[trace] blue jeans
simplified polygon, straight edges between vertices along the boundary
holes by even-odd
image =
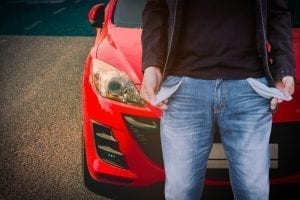
[[[171,86],[183,80],[177,91],[169,98],[168,109],[163,112],[161,123],[161,139],[166,177],[165,190],[165,196],[167,200],[199,200],[203,189],[208,157],[212,147],[215,128],[219,128],[220,135],[229,164],[229,173],[234,196],[235,200],[267,200],[269,196],[269,143],[272,121],[272,116],[269,106],[269,100],[262,97],[255,93],[245,80],[206,80],[190,78],[190,77],[169,76],[162,84],[165,87]],[[256,80],[267,83],[265,78],[260,78]]]

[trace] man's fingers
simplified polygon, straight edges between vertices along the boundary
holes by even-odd
[[[270,107],[272,111],[273,110],[276,110],[278,103],[278,99],[276,98],[272,98]]]
[[[150,102],[154,99],[155,99],[156,96],[153,89],[151,88],[149,88],[143,87],[140,92],[140,96],[146,101]]]
[[[140,96],[143,97],[141,98],[147,101],[149,101],[149,99],[148,94],[146,90],[142,89],[140,92]]]
[[[156,106],[162,110],[167,110],[168,107],[167,104],[161,103]]]
[[[284,92],[290,95],[292,95],[294,93],[294,89],[295,85],[294,78],[290,76],[285,76],[287,77],[283,77],[282,80],[283,88]]]
[[[286,90],[284,91],[291,95],[294,93],[294,80],[292,78],[288,78],[284,79],[283,77],[284,90]]]
[[[146,89],[142,89],[140,92],[140,96],[146,101],[150,102],[151,100],[151,96],[150,96],[148,91]]]
[[[155,90],[158,90],[161,80],[161,75],[160,68],[154,66],[150,66],[145,70],[141,88],[140,94],[143,99],[149,102],[151,102],[151,100],[155,99],[156,95],[155,93],[158,92]]]
[[[151,102],[156,96],[153,90],[151,89],[147,90],[146,88],[142,88],[140,92],[141,97],[146,101]],[[158,104],[157,107],[162,110],[167,110],[168,106],[167,107],[168,100],[164,100],[164,101]]]
[[[147,89],[146,87],[147,94],[149,97],[149,99],[150,101],[154,99],[156,95],[154,90],[152,89],[154,88],[149,87]]]

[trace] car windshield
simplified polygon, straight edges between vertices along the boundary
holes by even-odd
[[[134,28],[141,27],[142,25],[142,12],[145,5],[146,0],[118,0],[115,10],[113,19],[113,23],[117,26],[122,27]]]
[[[118,0],[115,10],[113,19],[113,23],[121,27],[135,28],[143,26],[142,25],[142,13],[146,0]],[[289,8],[291,12],[291,18],[293,26],[294,27],[300,27],[300,1],[298,0],[287,0],[288,2]]]

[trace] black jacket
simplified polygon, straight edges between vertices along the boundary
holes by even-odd
[[[262,57],[263,65],[263,69],[267,78],[272,86],[275,82],[285,76],[295,76],[294,60],[291,43],[292,39],[292,30],[290,16],[286,1],[282,0],[256,0],[256,37],[258,56]],[[161,68],[164,76],[166,75],[175,59],[178,42],[179,33],[182,22],[182,15],[184,0],[147,0],[143,13],[142,51],[143,50],[142,58],[143,64],[143,70],[149,66],[157,66]],[[266,51],[267,41],[272,45],[271,52]],[[272,64],[270,63],[270,59],[272,60]]]

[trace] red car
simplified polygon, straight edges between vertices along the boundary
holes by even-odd
[[[95,43],[88,55],[83,73],[82,94],[84,163],[85,180],[91,180],[95,182],[134,187],[145,186],[164,182],[164,175],[159,132],[161,111],[141,99],[139,92],[143,75],[141,71],[141,17],[145,0],[110,0],[107,5],[97,4],[89,11],[89,20],[96,29],[96,36]],[[300,184],[300,84],[300,28],[295,27],[300,25],[300,7],[292,11],[294,24],[293,35],[294,33],[293,43],[297,69],[297,80],[295,93],[291,102],[281,104],[278,111],[274,116],[272,133],[270,145],[271,151],[271,184],[276,185],[293,183]],[[209,161],[206,181],[206,185],[217,186],[229,186],[227,163],[218,134],[216,134],[215,143]],[[297,1],[290,0],[291,5]]]

